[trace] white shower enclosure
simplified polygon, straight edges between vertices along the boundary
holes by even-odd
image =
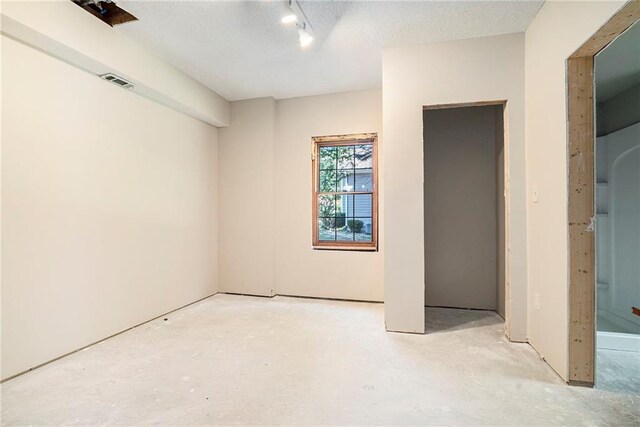
[[[596,254],[597,279],[597,347],[603,348],[632,351],[640,351],[640,317],[632,313],[632,307],[640,307],[640,122],[615,132],[597,138],[596,147]]]

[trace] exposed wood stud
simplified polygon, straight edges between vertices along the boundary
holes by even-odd
[[[477,107],[483,106],[500,105],[506,105],[507,100],[494,100],[490,101],[467,102],[463,103],[443,104],[438,104],[423,106],[423,110],[433,110],[454,108]]]
[[[594,380],[593,362],[595,355],[595,323],[592,318],[595,311],[595,233],[586,231],[594,214],[594,137],[593,56],[568,59],[568,81],[569,153],[573,153],[569,157],[569,318],[569,380],[582,384],[593,384]]]
[[[640,0],[631,0],[615,15],[604,25],[584,44],[570,57],[572,58],[589,57],[593,57],[632,25],[640,19]]]

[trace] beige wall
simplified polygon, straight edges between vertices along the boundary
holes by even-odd
[[[311,136],[317,136],[381,131],[381,91],[363,91],[274,101],[272,97],[231,103],[231,126],[220,130],[220,231],[219,250],[221,291],[262,295],[289,295],[383,301],[383,255],[384,237],[380,238],[380,252],[312,250],[311,173]]]
[[[2,379],[216,292],[216,255],[217,129],[143,98],[2,36]]]
[[[526,340],[526,212],[524,140],[524,34],[512,34],[502,36],[465,40],[412,47],[388,49],[383,52],[383,121],[385,145],[382,151],[385,167],[384,179],[385,193],[385,306],[387,328],[394,331],[424,332],[423,154],[422,127],[422,109],[424,105],[501,100],[507,100],[507,119],[505,126],[509,136],[507,146],[510,182],[509,207],[511,214],[507,224],[510,230],[511,292],[507,307],[511,325],[510,338],[516,340]]]
[[[311,200],[312,177],[311,170],[311,136],[317,136],[372,132],[381,133],[382,98],[379,90],[287,99],[277,102],[275,158],[276,246],[276,279],[277,293],[282,294],[379,301],[383,301],[383,261],[385,242],[385,230],[380,226],[379,252],[365,252],[313,250],[311,246],[312,221]],[[380,195],[380,212],[385,208]],[[378,142],[381,149],[383,142],[381,137]]]
[[[424,111],[424,138],[425,282],[425,305],[498,310],[498,282],[499,236],[505,237],[497,230],[504,227],[498,216],[499,198],[503,198],[503,191],[499,191],[498,158],[502,151],[503,128],[502,124],[503,106],[491,106],[430,110]]]
[[[25,0],[15,1],[3,1],[1,5],[0,23],[4,34],[49,53],[53,56],[95,75],[115,73],[136,84],[130,91],[216,126],[226,126],[229,120],[229,102],[197,81],[154,55],[149,51],[118,31],[118,27],[112,28],[94,17],[70,1],[64,0],[34,1]]]
[[[231,102],[231,126],[219,130],[220,189],[219,200],[219,279],[221,291],[257,295],[271,296],[275,294],[274,272],[275,255],[274,208],[274,159],[275,115],[276,104],[274,98],[263,98],[251,100]]]
[[[528,333],[530,342],[558,373],[563,378],[567,378],[568,329],[567,234],[567,194],[566,59],[594,33],[622,6],[623,2],[546,2],[526,31],[526,159],[528,192],[527,203],[528,235],[528,300]],[[538,203],[533,200],[534,190],[538,196]]]
[[[507,99],[508,168],[511,290],[507,303],[513,340],[528,340],[564,379],[567,375],[567,358],[566,59],[624,3],[614,2],[547,2],[525,33],[385,50],[383,56],[383,91],[367,91],[281,100],[263,99],[233,103],[231,128],[221,131],[221,205],[217,222],[217,129],[112,85],[3,36],[2,55],[2,379],[217,291],[217,262],[221,264],[220,279],[225,291],[265,295],[282,294],[384,301],[388,330],[412,332],[424,331],[424,285],[422,105]],[[310,137],[320,135],[383,131],[384,141],[380,137],[381,204],[379,253],[311,250],[311,196]],[[226,102],[214,95],[202,97],[195,82],[184,80],[167,67],[160,75],[126,62],[126,55],[111,59],[153,83],[154,88],[189,102],[226,120]],[[50,24],[51,20],[15,7],[12,19],[31,23],[90,56],[93,47]],[[65,12],[81,16],[65,4]],[[526,160],[525,155],[525,93],[526,97]],[[222,234],[217,255],[217,233]],[[173,78],[181,83],[165,86]]]

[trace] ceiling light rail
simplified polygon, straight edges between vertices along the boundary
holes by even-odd
[[[297,0],[287,0],[285,3],[285,9],[281,18],[281,23],[287,25],[296,24],[300,47],[305,48],[312,44],[314,38],[312,34],[312,27],[302,8]]]

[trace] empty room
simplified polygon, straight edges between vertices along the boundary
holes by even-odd
[[[640,1],[503,1],[121,0],[0,1],[0,425],[301,425],[636,426],[640,424],[640,132]]]

